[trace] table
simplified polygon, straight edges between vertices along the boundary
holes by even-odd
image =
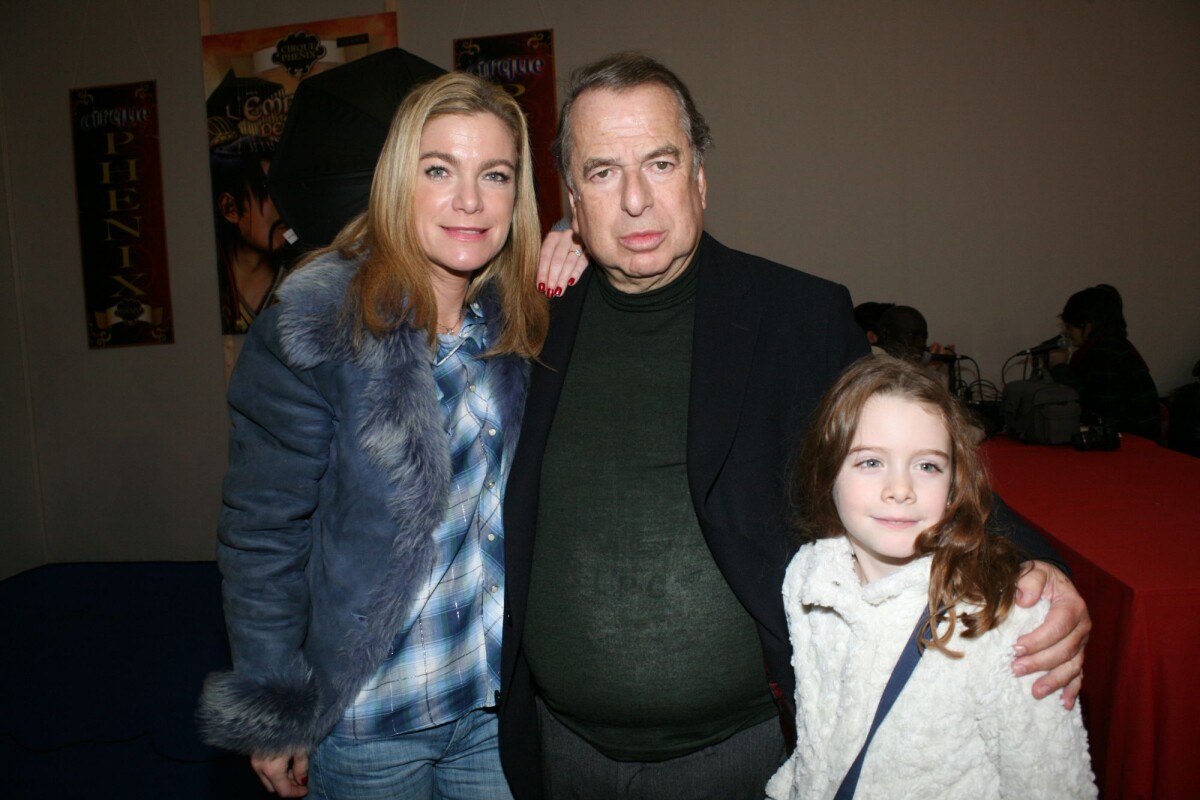
[[[983,448],[996,489],[1006,502],[1047,536],[1072,570],[1075,583],[1088,605],[1094,625],[1087,649],[1082,700],[1097,780],[1104,798],[1195,798],[1200,784],[1200,745],[1192,732],[1200,715],[1200,459],[1167,450],[1141,438],[1125,435],[1117,452],[1076,451],[1069,447],[1026,445],[1002,437],[987,441]]]

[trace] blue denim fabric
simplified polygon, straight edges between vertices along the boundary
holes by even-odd
[[[331,735],[321,742],[310,757],[309,800],[512,800],[499,760],[497,715],[493,712],[475,709],[456,721],[423,730],[378,740],[359,741]]]

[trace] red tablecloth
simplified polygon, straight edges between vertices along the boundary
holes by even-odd
[[[1094,625],[1087,650],[1082,698],[1095,772],[1104,798],[1200,798],[1200,744],[1194,732],[1200,716],[1200,640],[1200,460],[1168,450],[1136,437],[1124,436],[1119,451],[1079,452],[1067,447],[1024,445],[1001,437],[984,444],[996,491],[1055,545],[1073,571],[1075,583],[1088,604]]]

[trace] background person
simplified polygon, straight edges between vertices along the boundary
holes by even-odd
[[[395,116],[375,174],[368,210],[287,279],[274,305],[252,326],[228,392],[233,426],[218,549],[234,669],[207,680],[200,711],[207,742],[250,755],[265,788],[289,798],[312,792],[316,797],[489,798],[509,796],[496,747],[504,578],[502,498],[523,411],[529,358],[539,352],[547,327],[547,309],[535,286],[538,226],[525,117],[503,89],[470,75],[451,73],[411,92]]]
[[[869,301],[858,304],[854,308],[854,319],[864,332],[874,353],[879,337],[879,321],[883,314],[896,304],[890,303]]]
[[[892,305],[881,313],[876,324],[877,330],[876,343],[886,352],[895,357],[920,363],[928,363],[925,359],[925,353],[937,355],[955,353],[954,344],[944,345],[938,342],[928,343],[928,327],[925,317],[914,307],[902,305]]]
[[[1050,352],[1051,376],[1057,381],[1077,388],[1080,393],[1080,405],[1085,414],[1116,425],[1117,430],[1158,441],[1162,438],[1160,402],[1154,381],[1144,360],[1129,340],[1120,297],[1112,287],[1101,285],[1072,294],[1059,317],[1075,351],[1069,357],[1065,349]]]
[[[946,387],[950,388],[951,378],[949,364],[943,359],[935,358],[942,355],[952,356],[956,353],[954,345],[943,345],[938,342],[928,343],[928,327],[925,317],[914,307],[902,305],[893,305],[881,314],[877,325],[878,331],[877,345],[872,352],[882,351],[894,357],[922,365],[939,379]]]

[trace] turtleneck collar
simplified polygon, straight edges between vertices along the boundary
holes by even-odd
[[[597,268],[594,277],[596,287],[607,304],[616,309],[629,312],[645,312],[660,311],[682,304],[694,298],[696,294],[699,270],[697,268],[699,249],[690,262],[679,276],[667,285],[641,293],[626,293],[615,288],[608,278],[603,269]]]

